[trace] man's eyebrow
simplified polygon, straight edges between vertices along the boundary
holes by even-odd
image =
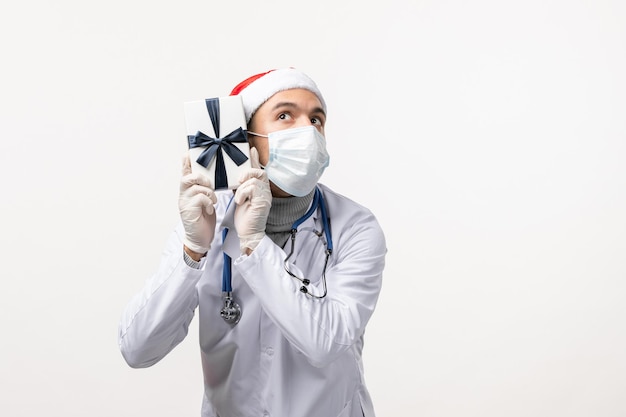
[[[323,108],[321,107],[317,107],[313,109],[313,112],[316,113],[320,113],[324,115],[325,117],[326,115],[326,114]]]
[[[297,107],[295,103],[291,102],[279,102],[277,103],[276,103],[272,109],[272,110],[276,110],[282,107],[288,107],[295,108]]]
[[[287,101],[283,101],[285,102],[279,102],[274,105],[272,109],[272,111],[274,111],[284,107],[293,108],[298,108],[298,107],[295,103]],[[321,107],[316,107],[313,109],[313,113],[320,113],[326,116],[326,114],[323,108]]]

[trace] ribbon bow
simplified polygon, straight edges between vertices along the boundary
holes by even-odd
[[[206,147],[198,157],[196,162],[206,168],[215,156],[216,160],[215,177],[215,189],[228,188],[228,182],[223,153],[224,151],[238,167],[245,162],[248,158],[234,143],[244,143],[248,141],[246,131],[240,127],[234,130],[224,137],[219,139],[220,127],[220,119],[219,98],[206,99],[207,110],[211,119],[214,131],[217,137],[213,138],[200,131],[193,135],[188,135],[189,148]]]

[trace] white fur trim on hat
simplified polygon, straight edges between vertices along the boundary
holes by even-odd
[[[292,89],[300,88],[308,90],[314,93],[320,101],[325,112],[326,110],[326,104],[320,91],[314,81],[308,76],[302,72],[293,68],[285,68],[271,71],[254,81],[242,90],[239,94],[241,96],[247,122],[249,122],[252,116],[261,105],[275,94],[281,91]]]

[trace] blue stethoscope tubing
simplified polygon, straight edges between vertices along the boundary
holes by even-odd
[[[319,187],[315,187],[315,192],[311,206],[304,215],[293,223],[291,230],[291,238],[294,239],[297,232],[297,228],[305,221],[319,208],[321,213],[323,229],[326,239],[326,262],[328,261],[328,257],[333,251],[332,235],[325,200]],[[223,296],[225,300],[225,305],[221,315],[228,322],[235,324],[238,322],[241,313],[239,307],[232,299],[232,258],[224,252],[223,257],[222,290]],[[226,228],[222,232],[222,240],[225,241],[228,231]],[[291,276],[302,281],[307,281],[304,285],[308,284],[308,280],[304,280],[297,277],[287,270]],[[228,308],[236,309],[228,313],[223,312]],[[301,288],[301,292],[306,292]]]
[[[327,243],[327,250],[332,253],[333,247],[332,238],[326,205],[322,193],[318,187],[316,187],[314,197],[310,208],[303,216],[294,222],[291,229],[295,230],[314,213],[318,207],[321,211],[323,227]],[[224,252],[224,263],[222,277],[222,292],[228,292],[232,293],[232,258]],[[222,232],[222,239],[225,240],[229,229],[225,228]]]

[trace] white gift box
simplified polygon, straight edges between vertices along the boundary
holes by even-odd
[[[238,187],[240,174],[251,166],[249,156],[249,146],[247,141],[245,116],[240,96],[228,96],[185,102],[184,107],[187,136],[192,172],[199,172],[205,175],[214,182],[215,189],[233,189]]]

